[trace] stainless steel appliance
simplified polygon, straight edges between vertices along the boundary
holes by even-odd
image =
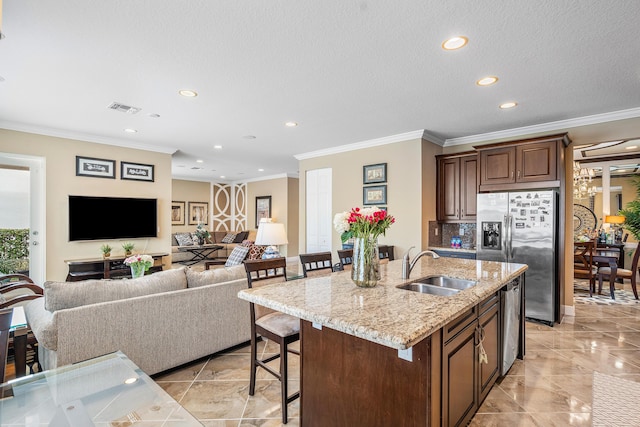
[[[519,278],[506,285],[502,291],[502,313],[504,313],[503,320],[503,363],[501,369],[501,375],[506,375],[516,358],[518,353],[519,345],[520,319],[521,284]]]
[[[530,191],[479,194],[477,200],[477,259],[527,264],[525,292],[525,317],[552,325],[557,320],[559,311],[559,292],[556,255],[557,247],[557,192],[552,190]]]

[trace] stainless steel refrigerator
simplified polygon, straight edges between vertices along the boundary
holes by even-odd
[[[558,223],[557,216],[558,192],[551,190],[529,191],[477,194],[477,260],[484,260],[527,264],[529,268],[525,274],[525,317],[552,325],[557,320],[559,313],[559,284],[557,272],[557,255]]]

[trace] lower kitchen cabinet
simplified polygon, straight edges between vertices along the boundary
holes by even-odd
[[[442,426],[465,426],[473,416],[499,376],[499,369],[501,365],[500,338],[500,294],[496,293],[446,326],[443,331],[442,368]],[[482,348],[487,359],[481,360]]]

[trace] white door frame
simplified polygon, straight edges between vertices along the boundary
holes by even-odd
[[[42,285],[45,279],[46,263],[46,180],[45,157],[24,155],[11,153],[0,153],[0,164],[22,167],[28,168],[30,173],[30,219],[29,223],[30,233],[30,247],[29,274],[32,280],[36,283]]]
[[[305,187],[305,213],[306,235],[305,240],[306,252],[331,251],[332,245],[332,168],[321,168],[306,171]]]

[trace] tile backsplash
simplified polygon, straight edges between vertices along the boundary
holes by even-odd
[[[475,249],[476,231],[476,223],[439,223],[435,221],[429,221],[429,246],[436,246],[449,247],[452,236],[460,236],[462,243],[462,248],[467,249]]]

